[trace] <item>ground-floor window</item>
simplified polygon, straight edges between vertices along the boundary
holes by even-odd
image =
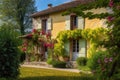
[[[79,40],[73,40],[73,52],[79,52]]]

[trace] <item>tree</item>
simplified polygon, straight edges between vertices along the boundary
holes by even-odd
[[[108,39],[105,40],[101,42],[100,46],[102,45],[103,47],[107,49],[108,53],[104,58],[100,59],[98,59],[99,61],[98,65],[99,64],[100,64],[99,66],[99,70],[100,70],[98,74],[99,76],[99,80],[117,80],[115,79],[119,80],[120,78],[119,76],[120,72],[120,44],[120,22],[119,24],[120,20],[120,0],[90,0],[93,2],[86,4],[81,4],[81,5],[66,12],[66,14],[71,13],[71,12],[76,13],[76,14],[85,18],[93,19],[96,18],[103,19],[107,19],[108,27],[109,28],[112,30],[107,33],[109,34]],[[94,14],[93,12],[89,12],[89,11],[86,13],[83,12],[87,10],[100,8],[102,7],[103,8],[107,8],[111,9],[111,13],[107,12],[106,13]]]
[[[14,30],[12,26],[5,25],[1,25],[3,26],[0,26],[0,34],[1,32],[0,37],[0,77],[3,78],[1,77],[5,78],[17,78],[19,74],[19,65],[20,61],[19,63],[20,52],[18,48],[18,45],[20,45],[19,43],[19,39],[17,38],[18,34],[18,32]],[[8,79],[4,79],[6,80]]]
[[[14,24],[15,28],[20,31],[22,35],[24,35],[26,31],[30,29],[32,26],[32,22],[30,21],[32,21],[30,17],[30,15],[36,11],[36,7],[34,6],[35,0],[1,0],[0,5],[0,9],[1,7],[0,12],[2,16],[2,20],[4,20],[6,24],[7,22],[9,24],[10,23]]]

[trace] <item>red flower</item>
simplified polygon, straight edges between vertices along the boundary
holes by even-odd
[[[51,33],[49,31],[46,35],[47,38],[51,37]]]
[[[29,44],[26,43],[24,43],[23,46],[25,47]]]
[[[38,31],[35,29],[33,29],[32,32],[35,33]]]
[[[52,43],[51,42],[50,48],[54,48],[54,44]]]
[[[114,5],[113,0],[110,0],[109,5],[110,7],[114,7],[112,6]]]
[[[110,16],[109,16],[108,15],[107,20],[110,22],[114,20],[114,18]]]
[[[37,39],[41,42],[44,40],[41,38]]]
[[[30,38],[34,35],[32,34],[27,34],[27,37]]]
[[[43,46],[46,47],[47,47],[47,43],[44,43]]]
[[[43,30],[41,31],[42,35],[45,35],[45,31]]]
[[[28,49],[25,47],[21,49],[23,50],[21,51],[25,51],[24,52]]]

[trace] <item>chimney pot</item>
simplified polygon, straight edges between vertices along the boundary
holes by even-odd
[[[51,8],[52,6],[52,4],[48,4],[48,8]]]

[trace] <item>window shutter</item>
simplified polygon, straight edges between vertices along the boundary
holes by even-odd
[[[65,26],[66,30],[70,30],[70,15],[67,15],[66,17],[66,21]]]
[[[79,57],[86,57],[86,40],[82,39],[80,40],[79,41]]]
[[[84,18],[80,17],[78,17],[78,29],[84,29]]]
[[[52,20],[53,19],[49,18],[47,20],[47,30],[51,30],[52,28]]]
[[[42,20],[40,19],[38,19],[38,23],[37,28],[40,29],[42,28]]]

